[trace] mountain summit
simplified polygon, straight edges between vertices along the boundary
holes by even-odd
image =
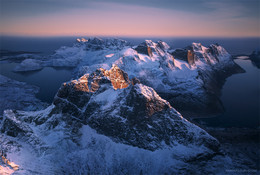
[[[68,114],[75,117],[84,124],[86,124],[95,129],[100,133],[109,136],[115,141],[135,146],[146,149],[153,150],[167,146],[174,147],[175,144],[180,143],[186,145],[194,144],[195,145],[206,145],[211,147],[217,147],[217,141],[201,129],[185,120],[167,101],[163,99],[151,88],[140,83],[135,79],[130,81],[127,74],[114,64],[110,70],[106,70],[101,68],[90,74],[85,75],[78,79],[64,84],[57,93],[53,103],[55,106],[53,113],[61,113]]]

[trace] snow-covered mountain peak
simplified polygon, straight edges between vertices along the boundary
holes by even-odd
[[[136,94],[140,94],[139,95],[144,97],[145,101],[144,99],[143,103],[146,104],[146,110],[147,116],[151,116],[156,112],[158,112],[164,110],[168,108],[172,108],[169,102],[168,102],[160,97],[154,89],[150,87],[146,86],[142,84],[136,84],[134,87]]]
[[[157,44],[151,40],[145,40],[144,44],[145,43],[148,47],[156,47]]]
[[[232,62],[231,55],[221,46],[217,44],[212,44],[208,47],[203,46],[201,43],[192,43],[191,45],[186,47],[182,49],[178,49],[174,50],[171,54],[175,57],[174,58],[183,60],[187,62],[191,65],[199,66],[200,67],[205,66],[210,66],[219,64],[223,65],[224,64],[229,65],[229,64],[233,65],[234,63]]]
[[[148,46],[154,48],[158,48],[158,47],[162,49],[163,50],[167,50],[171,47],[165,42],[160,40],[156,42],[154,42],[151,40],[145,40],[145,42],[140,44],[144,44],[144,43]]]
[[[192,42],[192,44],[191,45],[198,48],[202,46],[202,44],[200,43]]]
[[[135,50],[139,53],[147,55],[151,57],[153,57],[164,56],[169,48],[170,48],[168,44],[162,41],[154,42],[151,40],[144,40],[146,41],[142,43],[137,46],[134,47]]]
[[[63,98],[65,96],[71,95],[71,98],[75,98],[74,96],[87,93],[89,97],[90,96],[102,87],[109,88],[113,88],[114,90],[126,88],[132,83],[129,79],[127,74],[123,71],[116,65],[115,66],[114,64],[110,70],[106,70],[102,68],[100,68],[90,74],[86,74],[75,80],[71,80],[70,82],[64,83],[58,92],[55,99],[54,98],[54,103],[56,103],[57,99]]]
[[[137,84],[136,86],[137,92],[138,92],[143,95],[150,101],[156,100],[163,101],[168,104],[166,101],[167,100],[162,99],[156,92],[153,88],[146,86],[142,84]]]
[[[80,43],[84,43],[88,41],[87,39],[83,38],[79,38],[75,40]]]
[[[142,101],[142,105],[146,104],[141,111],[145,112],[149,116],[156,112],[161,111],[166,106],[171,107],[169,103],[161,98],[152,88],[141,84],[138,79],[134,78],[130,81],[127,74],[114,64],[110,70],[100,68],[90,74],[86,74],[79,78],[63,84],[56,95],[54,102],[57,108],[61,109],[63,112],[64,106],[63,99],[66,99],[66,105],[68,102],[74,104],[70,107],[65,109],[72,109],[72,113],[76,112],[77,115],[83,112],[81,108],[85,105],[89,103],[89,100],[94,99],[95,103],[97,102],[100,104],[96,106],[98,106],[104,110],[107,106],[108,100],[110,104],[114,103],[114,100],[118,98],[120,99],[127,94],[131,93],[135,97],[140,96],[140,100]],[[136,100],[130,102],[134,104]],[[110,96],[112,98],[106,98]],[[125,102],[128,103],[128,101]]]
[[[182,118],[181,114],[176,111],[167,101],[163,99],[155,92],[153,88],[144,85],[135,80],[129,81],[128,75],[115,65],[109,71],[101,68],[90,74],[80,78],[79,80],[74,80],[62,86],[56,96],[53,103],[55,106],[52,113],[60,114],[69,116],[73,116],[71,119],[67,118],[65,122],[69,122],[75,118],[81,123],[89,125],[100,133],[110,137],[115,141],[150,150],[154,150],[166,147],[174,147],[175,144],[179,143],[200,145],[206,143],[205,148],[208,144],[214,147],[218,144],[216,140],[208,135],[201,129]],[[76,86],[82,87],[87,85],[90,90],[86,91],[79,88],[73,88]],[[207,141],[200,142],[198,139],[202,133]],[[120,81],[126,86],[118,86]],[[190,136],[195,134],[195,138]]]
[[[158,46],[164,50],[166,50],[170,49],[170,47],[166,42],[159,40],[157,43]]]

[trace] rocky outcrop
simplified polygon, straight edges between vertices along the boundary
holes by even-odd
[[[204,63],[209,65],[213,65],[218,63],[221,61],[217,58],[223,56],[228,58],[227,60],[231,58],[231,56],[227,53],[225,49],[217,44],[213,44],[208,47],[208,48],[201,45],[201,43],[191,43],[193,44],[182,49],[177,49],[170,53],[177,59],[183,60],[189,63],[189,65],[194,65],[196,61],[200,61]]]
[[[195,61],[194,52],[192,50],[188,50],[187,55],[187,60],[189,64],[190,65],[194,65]]]
[[[113,65],[113,67],[108,71],[106,70],[101,68],[101,70],[104,75],[104,76],[108,77],[108,78],[111,82],[113,86],[114,89],[120,89],[127,88],[129,86],[130,82],[129,77],[128,79],[128,74],[121,70],[117,65]]]
[[[84,75],[77,80],[72,80],[71,82],[65,83],[62,86],[59,90],[54,99],[53,103],[64,112],[68,112],[74,115],[79,115],[82,107],[88,102],[93,94],[98,90],[99,90],[101,85],[103,84],[107,84],[112,85],[113,89],[120,89],[125,88],[129,86],[131,82],[130,81],[127,74],[116,66],[115,64],[110,70],[106,70],[102,68],[98,69],[94,72],[90,74],[86,75]],[[66,105],[66,107],[62,106]],[[62,103],[60,102],[63,101]]]
[[[164,53],[163,52],[168,50],[170,48],[167,43],[163,42],[164,41],[159,41],[155,43],[150,40],[144,40],[146,41],[142,43],[137,46],[134,47],[134,51],[135,50],[139,53],[147,55],[150,57],[153,57],[153,53],[159,54],[160,55],[164,55]]]
[[[146,45],[148,44],[145,42],[138,45],[138,46],[134,48],[137,52],[143,54],[147,55],[151,57],[152,55],[152,51],[150,47]]]

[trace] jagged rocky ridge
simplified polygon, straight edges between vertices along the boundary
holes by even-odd
[[[99,172],[105,172],[106,168],[111,173],[121,172],[113,165],[108,162],[122,162],[122,152],[128,150],[125,155],[142,155],[142,158],[132,159],[128,157],[129,165],[125,169],[126,173],[139,173],[143,171],[148,174],[154,171],[157,173],[170,172],[179,172],[179,166],[185,166],[185,162],[195,161],[201,159],[207,159],[215,155],[218,151],[219,145],[218,141],[203,130],[185,119],[165,100],[160,97],[153,89],[140,83],[138,79],[129,79],[127,74],[114,64],[111,69],[107,70],[100,68],[91,74],[87,74],[78,79],[63,84],[59,90],[51,106],[42,111],[28,112],[13,110],[6,110],[2,121],[0,127],[2,134],[0,135],[2,148],[13,155],[13,158],[23,171],[18,170],[22,173],[27,173],[31,171],[25,161],[15,157],[19,152],[23,157],[28,148],[32,149],[29,157],[38,162],[45,162],[46,169],[40,166],[39,171],[51,173],[57,173],[66,172],[77,173],[78,168],[85,173],[90,172],[94,173]],[[168,160],[161,167],[147,166],[142,164],[159,156]],[[73,164],[68,166],[72,157],[78,159],[79,164]],[[82,167],[87,167],[81,162],[85,162],[91,168],[82,170]],[[106,157],[105,161],[100,166],[102,155]],[[141,161],[141,167],[134,164]],[[91,157],[91,151],[95,156]],[[149,163],[155,166],[154,162]],[[107,154],[113,154],[113,157]]]
[[[234,63],[230,54],[222,47],[217,44],[213,44],[207,48],[198,43],[193,43],[186,48],[173,50],[163,41],[154,42],[147,40],[137,46],[131,47],[126,41],[114,39],[108,39],[104,40],[96,38],[91,39],[78,39],[76,44],[72,47],[63,47],[57,50],[55,54],[50,56],[50,58],[44,61],[40,60],[30,61],[26,60],[17,68],[23,71],[40,67],[49,66],[66,66],[74,67],[74,72],[80,77],[86,73],[90,73],[94,71],[98,68],[110,69],[114,63],[128,74],[130,78],[137,77],[142,83],[155,89],[158,94],[170,102],[175,108],[184,113],[189,113],[192,117],[219,113],[224,110],[221,102],[219,98],[221,88],[227,77],[235,73],[240,73],[244,70]],[[32,64],[26,64],[32,62]]]

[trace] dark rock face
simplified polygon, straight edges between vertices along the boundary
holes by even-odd
[[[177,49],[170,53],[174,58],[179,59],[185,61],[189,63],[188,59],[189,60],[190,58],[190,60],[194,59],[194,57],[193,50],[191,46],[187,46],[189,47],[186,47],[182,49]]]
[[[194,52],[190,50],[188,50],[187,56],[187,60],[190,65],[193,65],[195,63],[194,56]]]
[[[254,50],[250,56],[249,54],[249,59],[252,61],[253,65],[254,65],[258,68],[260,69],[260,51],[259,50],[255,50],[255,52]]]
[[[135,50],[139,53],[147,55],[151,57],[152,55],[152,51],[150,47],[148,46],[146,42],[142,43],[135,48]]]
[[[55,107],[52,113],[63,113],[63,115],[73,116],[83,124],[87,124],[98,131],[100,133],[110,137],[115,141],[131,145],[150,150],[154,150],[168,146],[172,147],[177,144],[189,145],[187,144],[203,145],[211,149],[218,147],[218,142],[203,130],[185,120],[181,116],[168,102],[164,100],[151,88],[141,84],[136,78],[130,82],[126,73],[114,65],[110,70],[99,69],[90,75],[86,75],[77,80],[66,83],[61,87],[55,98],[53,103]],[[69,118],[65,120],[68,122]]]
[[[18,137],[24,140],[33,146],[35,146],[39,145],[44,146],[44,145],[36,135],[35,137],[33,130],[24,122],[18,119],[15,113],[15,111],[9,110],[5,110],[4,112],[3,119],[0,126],[0,131],[5,134],[12,137]]]
[[[216,44],[213,44],[211,45],[207,48],[205,48],[205,51],[201,52],[203,50],[202,48],[203,46],[199,43],[193,43],[193,44],[182,49],[177,49],[175,50],[170,54],[175,57],[174,58],[182,60],[187,62],[191,65],[194,65],[196,60],[202,59],[202,61],[208,64],[211,64],[211,61],[219,62],[218,56],[220,54],[217,47],[220,45]]]
[[[63,113],[69,113],[77,116],[81,115],[82,111],[81,111],[83,107],[87,104],[91,97],[96,91],[100,89],[100,85],[106,85],[111,86],[112,84],[113,89],[120,89],[128,87],[130,83],[130,81],[127,74],[121,70],[115,65],[108,71],[104,69],[100,68],[90,75],[84,75],[80,78],[78,80],[74,80],[68,83],[64,83],[62,87],[60,88],[55,97],[53,103],[55,105],[60,109],[61,109]]]
[[[27,128],[22,127],[19,121],[16,121],[15,118],[7,117],[9,118],[4,118],[1,130],[2,133],[6,133],[8,135],[13,137],[17,137],[19,135],[23,135],[27,132],[29,132],[25,129]],[[8,112],[10,111],[5,111]]]
[[[146,40],[146,41],[140,44],[133,49],[135,50],[139,53],[147,55],[150,57],[154,56],[153,55],[153,52],[158,54],[160,55],[159,49],[162,53],[163,52],[167,51],[170,47],[164,42],[163,41],[159,41],[155,43],[150,40]]]
[[[140,80],[136,78],[133,78],[131,82],[133,84],[131,85],[140,84]]]
[[[119,106],[115,106],[111,108],[103,110],[103,112],[99,109],[97,114],[91,115],[87,121],[87,123],[101,133],[108,136],[112,137],[116,141],[151,150],[154,150],[162,146],[161,143],[162,141],[166,141],[169,146],[172,143],[166,140],[170,140],[170,136],[165,136],[165,128],[164,124],[169,124],[169,128],[171,125],[170,118],[167,116],[170,115],[170,109],[165,115],[165,113],[169,107],[164,101],[156,101],[156,99],[148,99],[140,93],[139,84],[137,84],[126,89],[121,92],[118,99],[116,100],[116,104],[120,104]],[[161,123],[155,122],[156,121],[161,121]],[[98,115],[98,113],[102,113],[102,115]]]

